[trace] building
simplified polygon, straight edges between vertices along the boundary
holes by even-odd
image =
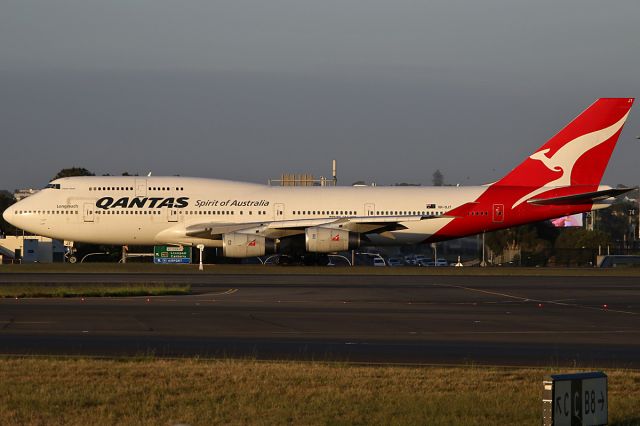
[[[29,188],[31,189],[19,189],[14,192],[14,197],[16,201],[20,201],[25,198],[38,192],[39,192],[39,189],[35,189]]]
[[[63,262],[66,249],[64,242],[41,236],[7,236],[0,239],[0,263],[44,263]]]

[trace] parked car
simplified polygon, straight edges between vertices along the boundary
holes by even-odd
[[[415,258],[416,264],[420,264],[418,263],[429,260],[426,256],[422,255],[416,255]]]
[[[373,258],[373,266],[382,266],[382,267],[386,266],[386,264],[383,258],[378,256]]]
[[[398,258],[389,258],[387,262],[389,266],[394,266],[392,267],[399,266],[404,266],[404,263]]]
[[[449,262],[446,259],[442,258],[438,258],[437,260],[436,258],[435,266],[449,266]]]
[[[431,267],[435,266],[439,267],[444,266],[448,266],[449,264],[446,259],[442,258],[439,258],[435,261],[426,259],[422,259],[419,263],[419,266]]]

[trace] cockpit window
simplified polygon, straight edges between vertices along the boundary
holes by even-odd
[[[47,188],[56,189],[60,189],[60,184],[56,184],[50,183],[45,187],[45,189]]]

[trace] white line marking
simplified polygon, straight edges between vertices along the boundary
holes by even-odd
[[[240,289],[236,288],[232,288],[227,290],[223,292],[216,292],[206,293],[195,295],[193,296],[197,297],[210,296],[227,295],[230,295],[236,293]]]
[[[454,288],[471,291],[514,299],[526,302],[534,302],[552,304],[554,305],[572,307],[586,309],[599,311],[603,311],[619,313],[631,315],[639,315],[639,313],[630,311],[625,311],[606,308],[582,305],[571,303],[565,303],[552,300],[542,300],[517,296],[504,293],[478,289],[463,286],[448,284],[434,284],[434,286],[438,286]]]

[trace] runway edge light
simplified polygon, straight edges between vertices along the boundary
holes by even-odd
[[[579,425],[586,426],[606,425],[608,421],[608,376],[602,372],[588,372],[584,373],[551,375],[546,377],[543,382],[543,426],[550,426]]]

